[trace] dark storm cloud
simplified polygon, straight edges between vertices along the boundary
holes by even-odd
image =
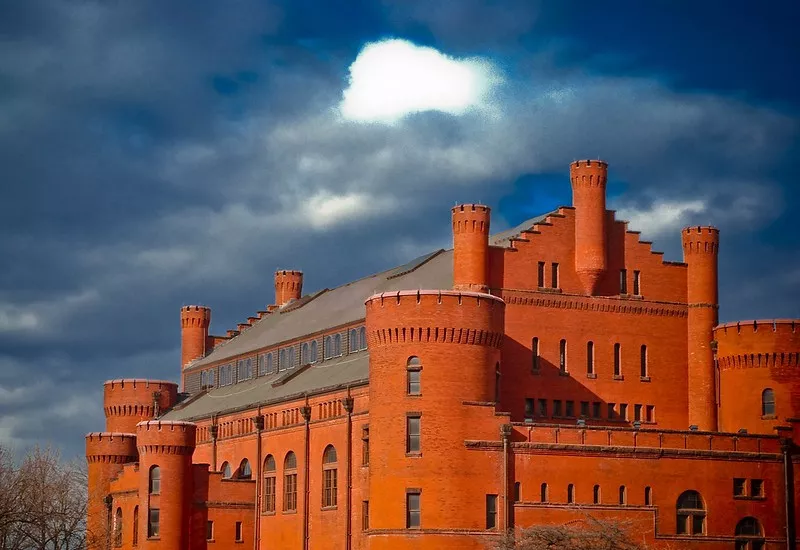
[[[47,438],[79,454],[82,432],[103,428],[100,398],[102,380],[123,376],[178,378],[179,305],[198,302],[213,306],[213,331],[220,334],[272,300],[272,272],[278,268],[303,268],[308,291],[337,285],[449,244],[448,208],[456,201],[484,201],[494,206],[516,191],[514,182],[524,175],[560,174],[558,196],[568,195],[567,164],[576,157],[607,157],[621,193],[610,202],[648,227],[638,227],[673,259],[680,259],[678,230],[683,223],[716,223],[724,230],[723,313],[738,316],[799,315],[785,296],[797,288],[800,266],[795,249],[765,237],[798,204],[783,178],[788,146],[797,138],[797,121],[788,114],[710,92],[683,94],[656,80],[552,67],[555,46],[525,52],[520,46],[527,32],[541,22],[541,12],[531,4],[501,11],[495,3],[467,2],[455,14],[446,6],[424,11],[421,3],[383,3],[385,20],[375,7],[361,20],[357,9],[342,19],[314,25],[305,3],[276,6],[263,2],[63,2],[6,3],[0,10],[0,163],[5,198],[0,203],[0,252],[6,265],[0,270],[0,440],[22,445]],[[394,126],[345,122],[335,112],[347,82],[347,71],[364,39],[406,32],[427,37],[445,52],[509,53],[505,84],[496,91],[497,114],[417,114]],[[522,221],[513,211],[495,207],[493,225],[499,229]],[[767,277],[756,267],[764,257],[779,258],[786,271]],[[544,212],[558,204],[536,204]]]

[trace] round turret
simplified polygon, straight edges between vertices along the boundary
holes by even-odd
[[[396,533],[372,539],[370,548],[473,548],[476,543],[473,536],[456,536],[424,542],[409,538],[405,530],[406,502],[407,493],[419,494],[422,500],[421,529],[466,530],[482,529],[485,516],[481,507],[464,507],[463,502],[481,502],[503,482],[482,470],[478,472],[467,466],[475,459],[464,446],[465,439],[498,439],[500,423],[495,415],[496,379],[500,364],[500,348],[504,331],[504,301],[486,293],[421,290],[393,292],[373,296],[366,301],[366,322],[370,354],[370,445],[372,456],[379,457],[370,464],[371,528]]]
[[[720,376],[720,430],[732,432],[744,429],[751,433],[774,433],[773,427],[787,424],[786,419],[800,417],[800,324],[800,320],[759,320],[723,324],[713,330]]]
[[[190,305],[181,308],[181,367],[184,367],[193,360],[204,357],[206,353],[208,340],[209,328],[211,321],[211,308],[204,306]]]
[[[484,292],[488,289],[488,242],[490,227],[490,208],[486,206],[477,204],[464,204],[452,208],[452,221],[454,246],[453,261],[453,289]]]
[[[594,295],[597,287],[607,270],[606,219],[606,191],[608,164],[599,160],[579,160],[570,164],[570,177],[573,194],[573,205],[575,209],[575,269],[587,295]]]
[[[109,534],[106,527],[106,508],[105,499],[109,492],[111,482],[120,472],[125,463],[133,462],[137,459],[136,435],[129,433],[94,432],[86,435],[86,457],[88,465],[87,524],[87,546],[91,549],[102,549],[106,547],[106,540]]]
[[[136,426],[140,421],[153,419],[158,413],[163,412],[172,407],[177,401],[178,385],[174,382],[159,380],[135,379],[117,379],[104,382],[104,408],[106,419],[106,429],[110,432],[117,432],[132,433],[136,431]]]
[[[196,442],[196,425],[190,422],[174,421],[148,421],[137,424],[137,447],[139,452],[140,482],[139,487],[140,509],[146,511],[145,518],[150,518],[157,509],[159,527],[158,541],[148,540],[148,521],[141,522],[140,526],[139,541],[147,541],[146,548],[160,548],[169,549],[188,548],[189,538],[189,518],[191,514],[191,501],[193,488],[192,457]],[[151,482],[156,476],[159,480],[157,484]]]
[[[280,270],[275,272],[275,295],[276,305],[281,306],[292,300],[296,300],[300,299],[302,295],[303,277],[302,271],[294,270]]]
[[[696,227],[685,228],[682,232],[682,240],[684,255],[684,261],[687,265],[687,295],[688,311],[687,320],[688,340],[689,424],[698,426],[700,430],[708,431],[717,429],[717,413],[716,390],[713,352],[711,345],[713,338],[713,328],[718,322],[718,267],[719,229],[712,227]]]

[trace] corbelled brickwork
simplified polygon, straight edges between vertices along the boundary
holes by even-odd
[[[670,262],[606,208],[607,163],[585,159],[569,165],[574,203],[490,238],[490,208],[474,203],[451,209],[454,251],[439,251],[382,274],[303,298],[301,271],[275,272],[275,302],[222,337],[209,336],[210,308],[189,305],[181,310],[183,396],[173,382],[124,379],[105,383],[106,432],[87,435],[90,548],[314,550],[483,549],[506,530],[545,524],[581,524],[590,516],[630,525],[634,538],[658,549],[796,548],[800,462],[800,320],[746,321],[717,325],[719,231],[712,227],[690,227],[682,230],[683,262]]]

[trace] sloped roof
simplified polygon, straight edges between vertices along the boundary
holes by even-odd
[[[453,284],[453,250],[439,250],[417,258],[401,266],[331,289],[326,289],[287,304],[277,311],[265,316],[234,338],[216,347],[209,355],[192,363],[188,368],[196,370],[242,354],[273,346],[333,327],[356,322],[365,318],[365,300],[373,294],[401,290],[428,289],[451,289]],[[273,382],[288,373],[282,372],[214,389],[165,414],[162,419],[177,420],[209,416],[213,413],[241,409],[253,405],[283,400],[292,396],[366,383],[368,378],[369,356],[367,350],[310,366],[293,376],[284,384],[273,387]],[[492,236],[489,240],[491,246],[509,246],[510,240],[546,218],[549,213],[527,220],[515,227]]]

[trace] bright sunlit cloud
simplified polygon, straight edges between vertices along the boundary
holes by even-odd
[[[343,99],[339,107],[341,113],[346,119],[363,122],[379,122],[391,124],[412,113],[428,111],[440,111],[458,116],[471,110],[486,110],[490,108],[491,93],[502,80],[499,71],[487,60],[479,58],[455,58],[444,54],[433,48],[418,46],[406,40],[392,39],[366,44],[350,67],[349,87],[343,91]]]
[[[642,210],[630,208],[621,208],[616,211],[616,219],[629,221],[629,230],[641,231],[643,235],[650,237],[679,231],[686,222],[690,214],[704,213],[707,209],[706,203],[700,199],[692,201],[655,201],[650,209]]]

